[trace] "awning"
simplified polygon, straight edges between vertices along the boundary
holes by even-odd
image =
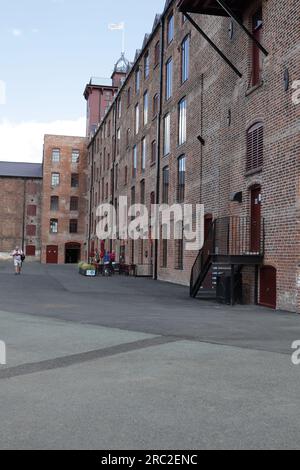
[[[230,16],[220,5],[216,0],[179,0],[178,7],[180,11],[190,13],[196,13],[206,15],[223,16],[227,17]],[[243,0],[227,0],[226,3],[233,13],[240,17],[242,16],[243,11],[248,5],[251,1]]]

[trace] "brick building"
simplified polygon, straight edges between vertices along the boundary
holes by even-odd
[[[41,237],[42,247],[41,262],[51,264],[76,263],[83,257],[84,251],[83,242],[84,244],[87,207],[86,193],[87,169],[87,159],[86,138],[50,135],[46,135],[44,139],[43,174],[42,213],[42,224]]]
[[[28,257],[36,257],[38,260],[40,255],[41,209],[42,175],[42,165],[29,163],[0,162],[0,197],[1,201],[0,208],[0,256],[7,257],[13,250],[17,246],[21,247]]]
[[[293,104],[291,83],[300,78],[300,64],[296,54],[300,45],[299,10],[298,0],[268,1],[264,0],[232,1],[220,2],[213,0],[171,0],[166,3],[163,14],[156,16],[151,34],[147,36],[113,102],[89,142],[89,200],[90,214],[86,241],[90,251],[100,243],[96,236],[96,207],[103,202],[118,203],[118,197],[125,194],[131,202],[145,202],[148,207],[153,203],[204,203],[206,218],[204,249],[199,253],[186,251],[183,243],[173,240],[154,242],[150,240],[107,242],[107,247],[114,249],[121,258],[162,280],[188,284],[192,273],[191,294],[215,289],[214,277],[227,279],[227,272],[231,277],[231,301],[235,295],[235,284],[243,282],[243,300],[281,309],[300,312],[300,246],[299,223],[300,146],[299,123],[300,107]]]

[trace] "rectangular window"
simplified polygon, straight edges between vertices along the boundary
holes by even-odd
[[[27,215],[32,217],[36,216],[37,212],[37,206],[35,205],[28,205],[27,208]]]
[[[143,122],[144,126],[148,124],[148,92],[146,92],[144,93],[143,102]]]
[[[187,36],[182,43],[181,50],[181,79],[182,83],[183,83],[188,80],[189,76],[189,66],[190,46],[190,38],[191,37]]]
[[[74,173],[71,176],[71,187],[74,188],[78,188],[79,186],[79,175]]]
[[[52,196],[51,199],[50,206],[50,210],[53,211],[58,211],[59,209],[59,197],[57,196]]]
[[[169,167],[165,167],[163,170],[163,183],[162,200],[163,204],[168,204],[169,200]]]
[[[131,87],[129,87],[127,91],[127,107],[129,107],[131,103]]]
[[[145,180],[142,180],[140,184],[140,203],[144,205],[145,203]]]
[[[138,67],[135,73],[135,89],[136,93],[139,93],[140,89],[141,78],[141,74],[139,66]]]
[[[153,117],[157,116],[157,115],[159,111],[159,96],[160,95],[156,94],[155,95],[153,98]]]
[[[167,239],[163,239],[162,242],[162,268],[167,268],[168,266],[168,241]]]
[[[122,114],[122,102],[120,97],[118,100],[117,109],[117,113],[118,119],[120,119]]]
[[[154,164],[156,162],[157,156],[157,145],[156,140],[154,140],[151,145],[151,164]]]
[[[163,148],[164,156],[168,155],[170,152],[170,114],[167,114],[164,119],[164,144]]]
[[[124,171],[124,185],[126,186],[128,183],[128,168],[129,167],[125,166]]]
[[[133,149],[133,153],[132,170],[132,177],[134,178],[136,177],[137,169],[137,146],[135,145]]]
[[[168,17],[167,26],[167,43],[168,45],[173,41],[174,37],[174,15],[172,14]]]
[[[264,142],[264,128],[262,123],[258,122],[249,129],[247,133],[247,147],[246,170],[247,172],[259,170],[263,167]]]
[[[261,51],[253,41],[252,46],[252,86],[258,85],[261,80],[262,62],[262,58]],[[263,21],[262,12],[262,7],[255,14],[252,18],[252,32],[257,41],[261,42],[262,40]]]
[[[71,219],[70,222],[69,226],[69,230],[70,234],[74,234],[78,233],[78,220],[74,219]]]
[[[144,78],[147,79],[149,78],[150,64],[150,60],[149,51],[147,51],[144,57]]]
[[[155,67],[159,64],[160,60],[160,42],[158,41],[155,46],[154,55],[154,65]]]
[[[36,247],[33,245],[27,245],[26,248],[26,256],[33,256],[33,258],[36,254]]]
[[[138,134],[139,130],[139,107],[138,103],[135,107],[135,133]]]
[[[175,248],[176,252],[175,257],[176,255],[175,264],[175,269],[179,270],[183,270],[183,264],[184,246],[183,231],[183,227],[180,228],[181,232],[181,238],[177,240],[175,240]]]
[[[144,138],[142,139],[141,150],[141,167],[142,173],[144,173],[146,168],[147,150],[146,138]]]
[[[73,164],[78,164],[79,162],[80,155],[80,151],[78,150],[72,150],[72,159],[71,159]],[[99,143],[99,139],[97,139],[98,141],[98,145]]]
[[[117,141],[116,145],[117,155],[121,154],[120,153],[120,147],[121,135],[121,131],[119,128],[117,131]]]
[[[58,186],[59,186],[60,182],[60,174],[58,173],[52,173],[51,182],[52,187],[54,188]]]
[[[173,67],[173,63],[172,58],[170,58],[167,63],[166,66],[166,91],[165,89],[166,95],[166,100],[168,100],[171,98],[172,94],[172,85]]]
[[[70,202],[70,211],[78,211],[78,207],[79,207],[78,201],[79,201],[77,197],[71,197]]]
[[[50,233],[55,234],[59,233],[58,232],[58,220],[56,219],[51,219],[50,222]]]
[[[60,149],[53,149],[52,152],[52,162],[55,163],[59,163],[60,161]]]
[[[178,144],[181,145],[185,143],[186,142],[187,132],[187,102],[185,98],[180,101],[180,102],[178,106]]]
[[[179,203],[183,203],[185,198],[185,190],[186,170],[186,158],[185,156],[181,156],[178,160],[178,188],[177,199]]]

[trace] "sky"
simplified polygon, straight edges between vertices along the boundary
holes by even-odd
[[[0,160],[38,162],[42,161],[43,134],[85,135],[85,121],[86,103],[83,96],[84,87],[91,77],[110,77],[115,63],[120,56],[122,47],[122,31],[109,31],[108,24],[125,22],[126,34],[125,48],[127,59],[133,60],[136,49],[141,48],[145,33],[151,31],[155,15],[163,11],[165,0],[142,1],[138,0],[116,0],[109,2],[102,0],[4,0],[0,0]]]

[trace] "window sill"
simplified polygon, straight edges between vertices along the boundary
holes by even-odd
[[[262,80],[257,84],[248,89],[247,90],[245,94],[246,97],[249,96],[264,85],[264,81]]]
[[[252,170],[250,170],[245,173],[245,177],[249,177],[255,174],[261,173],[263,169],[263,167],[260,167]]]

